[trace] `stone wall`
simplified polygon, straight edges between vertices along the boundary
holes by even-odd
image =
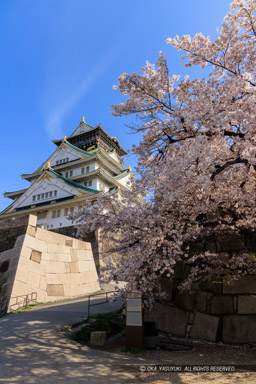
[[[52,232],[36,227],[36,217],[30,215],[23,223],[23,231],[19,230],[14,242],[14,247],[7,249],[0,253],[0,311],[5,312],[8,306],[14,304],[17,296],[29,294],[33,292],[37,292],[37,301],[42,302],[53,301],[85,295],[100,290],[97,273],[90,243]],[[6,237],[5,232],[0,229],[0,240],[3,232]],[[12,233],[11,229],[17,228],[14,226],[9,228],[9,233]],[[4,223],[4,219],[0,225]]]
[[[18,237],[23,235],[26,233],[27,227],[31,219],[29,215],[13,219],[1,220],[0,223],[0,313],[5,312],[8,306],[9,301],[13,287],[15,275],[17,268],[18,263],[21,250],[21,245],[19,241],[17,241]]]
[[[102,266],[102,260],[101,251],[102,247],[100,243],[98,237],[99,239],[98,231],[96,232],[92,232],[88,234],[87,235],[85,239],[82,239],[85,241],[90,243],[91,245],[93,255],[96,267],[97,272],[99,273],[100,271],[100,266]],[[73,226],[67,226],[69,227],[64,227],[51,230],[53,232],[65,235],[66,236],[72,237],[76,239],[79,239],[77,235],[77,228]]]
[[[98,230],[87,234],[85,239],[82,239],[87,242],[90,242],[95,263],[96,267],[98,273],[100,273],[100,267],[104,267],[108,264],[116,264],[118,261],[119,255],[115,253],[109,253],[108,251],[111,246],[109,242],[105,237],[101,230]],[[75,238],[78,238],[77,231],[76,227],[72,226],[67,226],[69,227],[64,227],[51,230],[53,232],[58,233]]]
[[[256,275],[249,275],[245,276],[231,285],[227,285],[223,283],[207,283],[201,284],[200,289],[194,292],[182,292],[177,289],[178,284],[184,279],[187,273],[187,266],[179,264],[176,267],[174,279],[166,278],[161,279],[162,290],[166,293],[165,299],[155,303],[152,311],[145,313],[145,321],[156,321],[157,329],[176,336],[193,339],[202,339],[210,341],[222,341],[226,343],[256,343]],[[207,239],[203,242],[198,242],[193,249],[213,249],[226,257],[238,253],[244,249],[244,244],[253,253],[256,249],[256,238],[255,233],[248,233],[242,238],[233,238],[223,237],[223,239]]]

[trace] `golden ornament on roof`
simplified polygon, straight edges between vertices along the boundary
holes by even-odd
[[[67,141],[67,137],[65,135],[64,138],[63,137],[62,142],[66,142]]]
[[[85,119],[84,116],[83,116],[80,123],[85,123]]]
[[[49,169],[51,166],[51,165],[50,161],[48,161],[45,169]]]
[[[128,170],[131,172],[132,171],[130,165],[127,165]]]

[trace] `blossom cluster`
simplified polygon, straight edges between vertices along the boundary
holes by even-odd
[[[116,87],[126,98],[125,103],[112,106],[113,114],[117,116],[135,115],[140,124],[131,127],[132,131],[144,133],[142,141],[133,147],[133,153],[138,156],[137,179],[133,180],[130,191],[115,195],[101,194],[96,203],[85,206],[84,212],[78,218],[80,235],[100,228],[104,237],[108,238],[111,250],[120,255],[118,264],[107,269],[103,274],[110,279],[115,275],[121,280],[128,281],[129,289],[141,289],[153,300],[160,292],[160,276],[172,277],[178,260],[191,265],[191,272],[182,286],[189,289],[196,282],[217,280],[226,268],[226,279],[236,278],[246,273],[256,273],[255,262],[246,246],[241,256],[222,261],[215,252],[192,253],[187,245],[204,236],[213,235],[217,237],[226,233],[240,234],[247,230],[256,231],[255,211],[256,173],[256,2],[252,0],[245,1],[235,0],[231,5],[232,12],[225,17],[218,38],[214,41],[202,35],[176,37],[167,39],[167,43],[186,54],[186,66],[213,67],[208,78],[182,79],[175,75],[170,76],[165,56],[161,52],[155,66],[147,62],[141,73],[122,74]],[[137,196],[149,196],[144,204]]]

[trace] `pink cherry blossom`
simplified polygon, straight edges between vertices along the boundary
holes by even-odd
[[[132,132],[143,133],[142,141],[133,147],[133,153],[138,156],[137,178],[131,181],[131,190],[113,194],[101,194],[95,203],[87,203],[83,213],[77,216],[80,237],[91,231],[100,229],[100,234],[108,244],[108,253],[104,256],[109,265],[102,273],[105,279],[112,279],[115,274],[119,280],[128,281],[128,289],[140,289],[146,293],[151,301],[160,293],[160,276],[173,276],[178,261],[191,266],[190,272],[183,284],[183,288],[190,288],[203,281],[216,281],[228,270],[225,280],[234,279],[247,273],[256,273],[255,259],[245,245],[242,253],[224,260],[217,253],[204,250],[198,253],[191,252],[191,244],[201,238],[212,235],[216,238],[225,234],[241,235],[248,231],[255,232],[256,226],[255,212],[256,168],[256,2],[252,0],[243,1],[235,0],[231,5],[232,12],[225,17],[218,38],[214,41],[198,33],[193,39],[188,36],[168,38],[166,42],[186,54],[186,66],[198,65],[203,68],[211,66],[211,74],[207,78],[181,79],[176,75],[170,75],[166,59],[161,51],[155,65],[147,62],[141,73],[123,73],[119,78],[118,90],[125,96],[125,102],[111,107],[115,116],[135,115],[137,123],[131,126]],[[118,264],[113,263],[113,254],[118,255]],[[148,196],[144,201],[141,196]]]

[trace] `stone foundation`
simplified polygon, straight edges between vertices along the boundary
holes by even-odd
[[[5,312],[9,306],[14,304],[16,301],[15,297],[37,292],[37,302],[57,301],[66,298],[71,298],[88,294],[100,290],[97,273],[90,243],[52,232],[36,227],[36,217],[31,215],[18,219],[2,220],[0,223],[0,239],[1,243],[0,264],[0,312]]]
[[[180,263],[176,265],[174,279],[166,278],[161,279],[162,290],[166,293],[165,299],[155,303],[153,309],[145,314],[145,321],[155,321],[158,330],[166,332],[175,336],[192,339],[201,339],[211,341],[221,341],[225,343],[256,343],[256,275],[250,275],[245,276],[230,285],[222,283],[207,283],[201,284],[200,288],[195,292],[181,292],[177,288],[178,284],[186,277],[188,267]],[[256,249],[256,233],[249,233],[243,237],[237,238],[224,237],[218,241],[215,239],[207,239],[203,242],[198,242],[194,244],[194,251],[200,251],[210,249],[221,254],[225,251],[227,257],[237,254],[244,249],[244,244],[253,253]]]

